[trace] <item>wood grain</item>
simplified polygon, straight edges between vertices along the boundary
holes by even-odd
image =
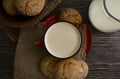
[[[6,35],[13,43],[16,43],[17,42],[19,37],[20,29],[15,29],[11,28],[1,25],[0,24],[0,28]]]
[[[113,33],[104,33],[100,32],[93,28],[93,27],[90,23],[88,17],[88,9],[89,5],[92,0],[63,0],[63,2],[59,7],[55,9],[52,13],[57,12],[62,8],[67,7],[73,7],[77,9],[81,14],[82,15],[85,22],[87,22],[91,30],[92,34],[92,46],[88,56],[87,55],[87,60],[86,60],[89,65],[90,69],[90,71],[88,77],[85,79],[120,79],[120,46],[120,31]],[[14,55],[16,44],[12,44],[5,35],[1,32],[0,33],[0,79],[14,79],[12,78],[13,70],[13,65]]]

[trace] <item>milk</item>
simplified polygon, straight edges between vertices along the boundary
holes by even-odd
[[[89,16],[90,20],[94,27],[100,31],[105,32],[114,32],[120,30],[120,23],[116,22],[115,22],[109,18],[105,12],[103,5],[103,0],[93,0],[89,8]],[[110,1],[114,1],[116,0],[112,0]],[[112,9],[113,8],[109,9],[112,10]]]
[[[113,20],[115,21],[115,19],[119,20],[119,24],[120,22],[120,0],[104,0],[104,8],[105,6],[107,11],[105,11],[108,17]],[[107,12],[108,12],[108,13],[107,14]]]
[[[60,22],[53,24],[47,31],[45,35],[45,45],[49,53],[56,57],[61,58],[65,58],[73,56],[79,49],[81,45],[81,35],[79,31],[73,24],[65,22]]]

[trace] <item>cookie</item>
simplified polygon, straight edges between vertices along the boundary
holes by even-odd
[[[3,0],[2,4],[3,6],[3,7],[8,14],[12,16],[16,14],[17,12],[17,10],[14,2],[16,1],[12,0]]]
[[[15,0],[15,3],[18,11],[24,15],[30,16],[34,16],[40,13],[43,9],[45,5],[45,0]]]
[[[51,56],[47,56],[47,58],[46,56],[40,64],[40,67],[41,71],[45,76],[50,78],[54,78],[54,73],[55,75],[54,71],[55,65],[56,67],[57,59]]]
[[[56,66],[55,70],[56,74],[56,78],[59,79],[78,79],[86,77],[86,76],[88,72],[88,66],[82,61],[80,61],[80,62],[72,58],[65,60],[61,62]]]
[[[89,68],[88,67],[87,63],[85,61],[81,60],[80,62],[79,60],[79,64],[81,73],[81,77],[84,78],[88,75]]]
[[[80,25],[82,22],[82,17],[78,11],[72,8],[66,8],[62,10],[61,11],[59,15],[59,20],[62,21],[67,21],[73,23],[77,25]]]

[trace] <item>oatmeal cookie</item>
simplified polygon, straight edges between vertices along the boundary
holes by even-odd
[[[59,15],[59,20],[62,21],[67,21],[75,24],[78,25],[82,23],[82,17],[78,11],[72,8],[64,8],[66,9],[62,9]]]
[[[15,0],[15,3],[18,11],[22,13],[24,15],[30,16],[34,16],[40,13],[43,9],[45,5],[45,0]]]
[[[51,56],[47,56],[47,58],[46,56],[40,64],[40,67],[41,71],[45,76],[50,78],[54,78],[54,69],[56,65],[57,61],[57,59]]]
[[[80,62],[79,60],[79,65],[81,68],[80,69],[81,73],[81,77],[84,78],[88,75],[89,69],[87,63],[85,61],[81,60]]]
[[[3,7],[8,14],[12,16],[16,14],[17,12],[17,10],[14,2],[16,1],[12,0],[3,0],[2,4],[3,6]]]
[[[59,79],[78,79],[86,77],[86,76],[88,72],[88,68],[87,64],[83,61],[78,61],[72,58],[70,59],[68,59],[59,63],[56,67],[55,70],[56,74],[56,78]]]

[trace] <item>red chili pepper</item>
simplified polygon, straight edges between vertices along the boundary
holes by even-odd
[[[91,40],[92,42],[91,37],[91,33],[89,28],[88,26],[86,31],[87,37],[87,46],[86,51],[86,55],[88,55],[91,45]]]
[[[42,40],[36,40],[35,42],[34,40],[34,45],[38,47],[40,47],[44,45],[44,41]]]
[[[57,22],[58,18],[58,14],[53,14],[52,16],[48,17],[45,21],[45,25],[43,26],[43,30],[45,30],[52,24],[56,22]]]

